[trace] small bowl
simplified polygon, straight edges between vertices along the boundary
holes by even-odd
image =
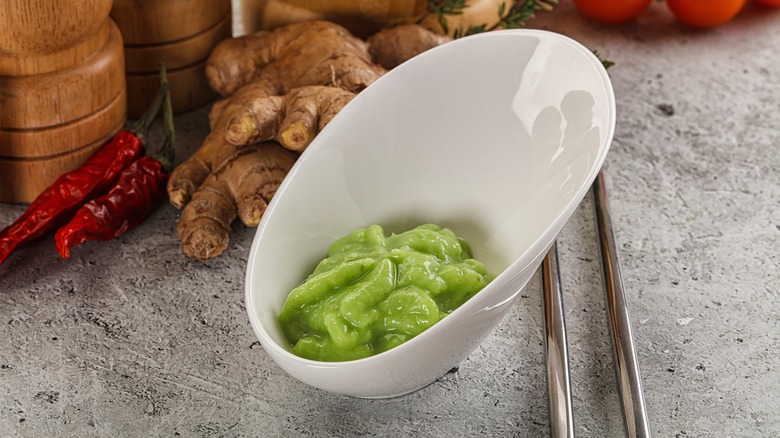
[[[331,392],[366,398],[383,398],[406,394],[430,384],[464,359],[497,325],[541,263],[550,246],[585,195],[605,160],[614,131],[615,107],[613,91],[605,69],[591,51],[567,37],[539,30],[504,30],[462,38],[430,50],[397,67],[359,94],[316,138],[298,160],[272,200],[258,228],[249,256],[246,281],[246,304],[251,324],[267,354],[286,372],[303,382]],[[379,223],[387,232],[402,232],[426,222],[448,227],[469,242],[475,255],[498,277],[475,296],[422,334],[391,350],[364,359],[342,362],[318,362],[293,355],[276,319],[289,292],[309,274],[333,241],[359,228]]]

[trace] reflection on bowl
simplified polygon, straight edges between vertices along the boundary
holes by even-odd
[[[611,84],[599,60],[585,47],[561,35],[537,30],[505,30],[472,36],[435,48],[394,69],[357,96],[316,138],[298,161],[274,197],[257,230],[248,262],[246,285],[247,310],[253,327],[266,352],[287,372],[303,382],[333,392],[362,397],[390,397],[414,391],[434,381],[466,357],[495,327],[539,266],[544,255],[589,188],[604,161],[614,132],[615,106]],[[476,257],[498,276],[490,285],[430,329],[395,349],[361,360],[332,363],[312,361],[293,356],[276,319],[289,291],[303,280],[335,240],[356,229],[379,223],[387,232],[400,232],[424,223],[435,223],[451,229],[470,243]]]

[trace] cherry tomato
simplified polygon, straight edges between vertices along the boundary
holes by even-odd
[[[694,27],[705,28],[715,27],[723,24],[733,19],[745,4],[745,0],[667,0],[667,4],[677,19],[686,24]]]
[[[780,0],[754,0],[758,3],[767,6],[775,6],[780,7]]]
[[[574,3],[581,13],[590,18],[601,23],[614,24],[622,23],[630,20],[637,16],[647,8],[652,0],[574,0]]]

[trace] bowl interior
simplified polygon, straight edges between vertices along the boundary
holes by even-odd
[[[590,51],[564,36],[542,31],[519,30],[492,32],[464,38],[428,51],[391,71],[360,94],[323,130],[300,158],[273,199],[260,224],[248,262],[247,287],[248,311],[257,334],[286,350],[288,346],[275,319],[288,293],[309,274],[333,241],[357,229],[378,223],[388,232],[400,232],[423,223],[435,223],[449,228],[470,243],[476,256],[501,278],[532,262],[551,243],[583,197],[605,158],[614,129],[615,107],[611,86],[603,67]]]

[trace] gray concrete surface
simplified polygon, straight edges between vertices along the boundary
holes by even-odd
[[[512,312],[484,344],[449,374],[419,392],[389,400],[363,400],[332,395],[301,384],[281,371],[261,350],[248,324],[243,301],[244,269],[254,230],[235,225],[230,250],[210,263],[196,263],[183,257],[175,233],[178,211],[165,205],[141,226],[112,242],[88,243],[75,250],[70,261],[59,260],[49,236],[18,251],[0,269],[0,437],[118,437],[383,436],[448,437],[453,436],[542,437],[549,432],[542,346],[539,276],[529,284]],[[532,24],[572,36],[618,64],[610,70],[617,97],[619,117],[615,140],[606,165],[611,205],[632,312],[652,429],[657,437],[780,437],[780,350],[778,245],[780,221],[780,11],[750,7],[731,24],[705,33],[678,26],[659,2],[634,23],[616,27],[598,25],[581,18],[567,1],[554,13]],[[587,198],[561,235],[559,244],[570,341],[577,434],[583,437],[620,437],[623,433],[604,311],[591,204]],[[206,109],[177,116],[180,158],[192,152],[206,133]],[[0,205],[0,225],[8,224],[24,210],[22,205]]]

